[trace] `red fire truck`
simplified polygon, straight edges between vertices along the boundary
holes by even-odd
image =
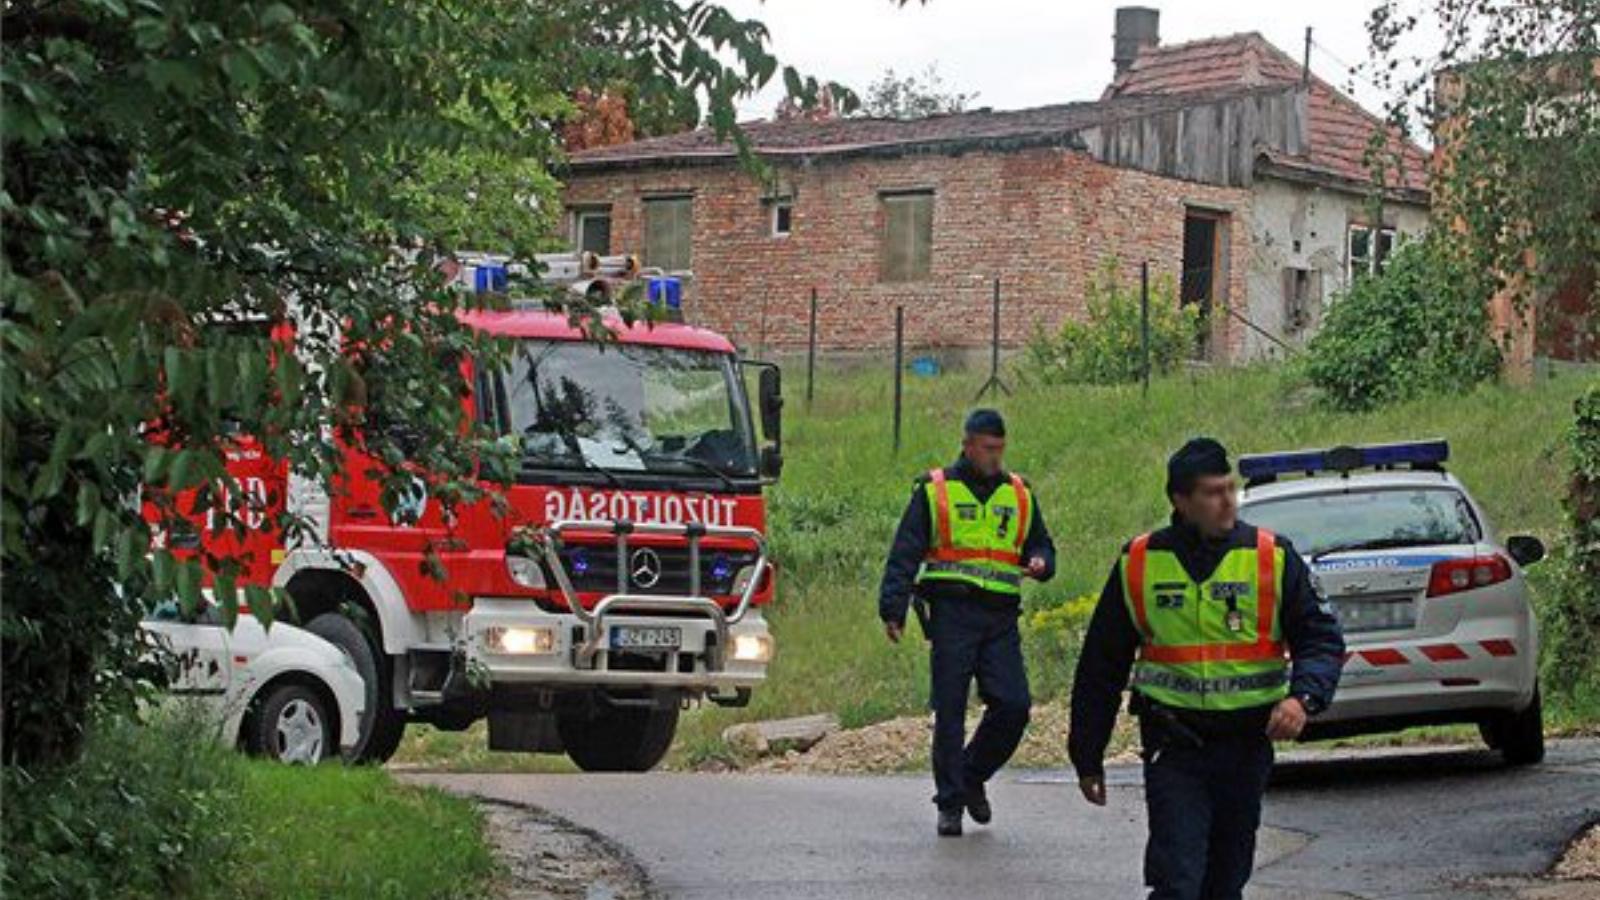
[[[774,646],[761,610],[774,597],[762,491],[780,470],[780,372],[770,364],[744,360],[722,335],[678,322],[607,322],[617,338],[602,345],[587,339],[564,316],[533,307],[466,315],[469,326],[516,340],[509,369],[471,371],[473,412],[490,430],[519,440],[523,457],[502,516],[487,501],[445,512],[419,480],[392,515],[384,510],[371,460],[350,449],[334,492],[300,480],[244,437],[229,450],[229,469],[256,501],[251,512],[265,522],[284,505],[313,522],[316,539],[285,547],[272,529],[252,531],[242,546],[218,547],[244,559],[246,581],[285,588],[299,624],[345,650],[367,683],[368,702],[352,761],[381,761],[393,754],[409,721],[459,731],[486,717],[491,750],[564,752],[586,771],[647,770],[657,763],[669,748],[682,707],[694,699],[741,706],[764,678]],[[481,259],[458,277],[500,290],[504,269]],[[569,286],[592,293],[610,288],[588,263],[577,263]],[[179,552],[213,539],[205,527],[164,538]],[[650,283],[651,297],[676,305],[676,283],[661,278]],[[745,369],[758,369],[756,415],[747,397]],[[444,564],[443,581],[424,571],[432,556]],[[631,263],[619,278],[640,278]]]

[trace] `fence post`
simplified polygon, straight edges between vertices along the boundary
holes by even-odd
[[[997,275],[993,281],[991,360],[991,372],[989,378],[979,390],[974,400],[980,399],[991,390],[996,390],[1007,395],[1011,392],[999,376],[1000,314],[1000,279]]]
[[[806,393],[806,409],[810,411],[814,397],[814,380],[816,355],[818,301],[817,288],[813,287],[810,293],[810,303],[808,333],[808,347]]]
[[[903,306],[897,304],[895,312],[894,392],[893,403],[893,452],[897,456],[901,446],[902,408],[903,356],[904,328]]]
[[[1141,287],[1140,296],[1141,306],[1142,390],[1142,396],[1147,397],[1149,388],[1151,368],[1150,353],[1149,286],[1149,263],[1147,259],[1141,263]]]

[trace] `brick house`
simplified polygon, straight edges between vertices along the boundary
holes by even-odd
[[[848,119],[749,123],[742,128],[771,175],[761,182],[740,165],[733,148],[703,130],[583,151],[572,156],[565,195],[574,244],[584,250],[639,253],[645,265],[694,271],[687,315],[749,347],[784,351],[805,346],[811,289],[819,293],[818,340],[826,351],[878,351],[891,344],[894,306],[904,305],[909,345],[958,351],[988,346],[993,278],[1002,282],[1001,342],[1010,347],[1083,311],[1087,281],[1109,259],[1131,280],[1141,260],[1181,285],[1182,302],[1200,304],[1209,327],[1204,353],[1223,362],[1268,356],[1312,333],[1324,303],[1356,272],[1372,269],[1401,235],[1419,231],[1426,223],[1425,153],[1408,143],[1378,219],[1372,219],[1371,182],[1361,155],[1378,120],[1254,33],[1161,47],[1154,9],[1118,10],[1114,78],[1100,99],[1012,111],[981,110],[912,120]]]
[[[1514,378],[1526,381],[1541,367],[1570,363],[1591,364],[1600,362],[1600,314],[1596,301],[1596,285],[1600,283],[1596,259],[1568,260],[1563,267],[1566,277],[1560,277],[1531,303],[1519,302],[1517,292],[1509,287],[1490,299],[1489,308],[1492,324],[1503,353],[1504,370]],[[1461,138],[1457,127],[1459,112],[1453,108],[1460,103],[1464,86],[1455,69],[1445,69],[1437,75],[1435,95],[1441,119],[1436,127],[1433,165],[1436,172],[1447,172]],[[1455,201],[1445,196],[1436,211],[1443,222],[1458,222],[1462,211],[1450,205]],[[1552,66],[1542,76],[1551,79],[1573,78]],[[1593,77],[1600,80],[1600,58],[1588,61]]]

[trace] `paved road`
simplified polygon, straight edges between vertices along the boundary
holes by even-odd
[[[936,840],[927,778],[657,774],[636,776],[422,775],[414,778],[468,793],[538,806],[614,838],[633,852],[662,892],[671,898],[962,898],[1132,898],[1140,896],[1138,859],[1143,837],[1142,788],[1136,766],[1111,770],[1111,804],[1104,810],[1088,808],[1064,773],[1005,772],[990,789],[997,820],[988,829],[970,826],[963,840]],[[1257,898],[1360,897],[1516,897],[1513,884],[1483,881],[1484,876],[1527,876],[1544,870],[1581,824],[1600,817],[1600,740],[1556,741],[1544,766],[1508,771],[1489,753],[1470,748],[1287,755],[1281,763],[1268,797],[1257,874],[1250,896]]]

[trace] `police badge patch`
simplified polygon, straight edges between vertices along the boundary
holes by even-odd
[[[975,504],[967,503],[956,503],[955,507],[958,517],[964,521],[973,521],[977,520],[979,507]]]
[[[1240,598],[1251,596],[1253,585],[1248,582],[1213,582],[1209,587],[1211,599],[1225,602],[1238,600]]]

